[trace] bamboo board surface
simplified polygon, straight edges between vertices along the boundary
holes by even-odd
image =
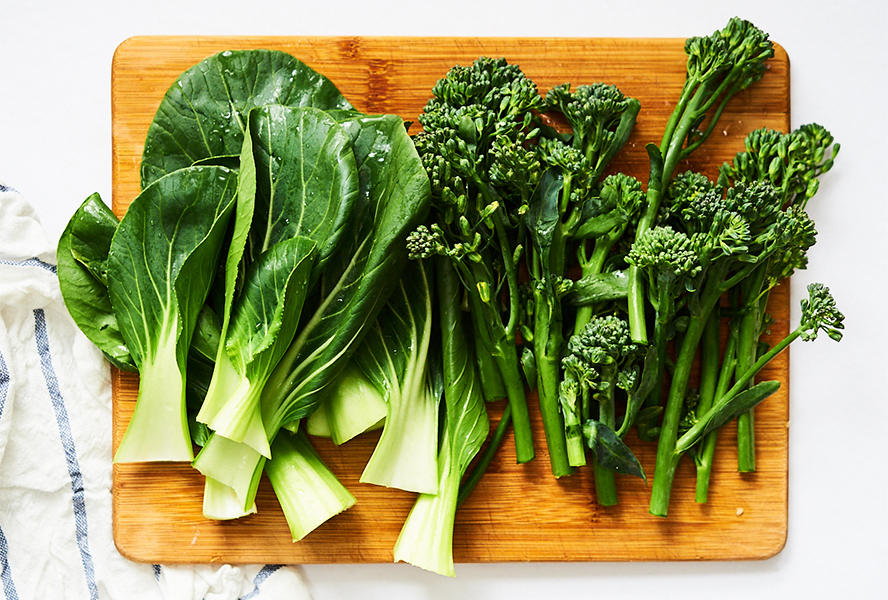
[[[693,462],[686,458],[679,467],[668,518],[648,515],[649,488],[637,478],[618,477],[620,504],[606,509],[596,504],[590,469],[556,481],[550,474],[540,418],[533,409],[537,458],[531,463],[517,466],[510,437],[472,496],[458,512],[453,544],[455,562],[734,560],[767,558],[781,551],[787,536],[788,446],[788,354],[781,355],[759,377],[782,381],[781,389],[756,409],[757,473],[736,473],[735,429],[731,424],[721,431],[708,504],[695,504]],[[517,64],[544,92],[559,83],[611,82],[643,104],[634,133],[612,167],[647,181],[648,162],[644,144],[659,141],[663,126],[684,83],[684,39],[583,39],[284,37],[135,37],[122,43],[112,63],[113,209],[120,217],[139,190],[139,166],[145,134],[163,95],[181,72],[218,51],[264,47],[288,52],[331,79],[358,109],[368,113],[391,112],[415,123],[435,83],[453,64],[467,64],[479,56],[502,56]],[[415,495],[364,484],[357,481],[379,434],[368,434],[338,449],[326,440],[315,440],[319,454],[357,499],[357,504],[294,545],[268,481],[263,477],[257,500],[258,514],[231,522],[214,522],[201,517],[203,478],[187,464],[127,464],[113,467],[113,522],[115,543],[122,554],[135,561],[159,563],[374,563],[393,561],[392,549]],[[714,176],[718,166],[742,149],[746,133],[763,125],[786,132],[789,127],[789,59],[779,45],[763,80],[731,101],[711,139],[684,166]],[[138,377],[118,371],[113,372],[113,435],[115,451],[132,414],[138,387]],[[789,288],[784,283],[771,295],[772,337],[779,339],[788,332]],[[652,477],[656,446],[631,438],[626,441],[634,448],[648,475]],[[494,424],[500,412],[491,406]]]

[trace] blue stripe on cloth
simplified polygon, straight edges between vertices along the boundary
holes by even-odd
[[[2,353],[0,353],[0,419],[2,417],[8,392],[9,386],[11,380],[8,368],[3,357]]]
[[[18,600],[18,595],[14,584],[12,578],[10,566],[8,562],[8,543],[2,529],[0,529],[0,580],[2,584],[6,600]]]
[[[58,273],[56,265],[50,264],[35,257],[20,261],[16,261],[0,260],[0,265],[23,267],[30,267],[35,266],[46,270],[54,274]]]
[[[153,569],[155,580],[159,582],[160,580],[162,569],[161,565],[157,564],[153,564]]]
[[[18,600],[17,592],[12,577],[10,566],[8,560],[8,544],[2,529],[0,529],[0,581],[2,584],[6,600]],[[2,353],[0,353],[0,419],[2,417],[8,393],[10,381],[10,375]]]
[[[15,189],[4,184],[0,183],[0,192],[9,192],[18,193]]]
[[[71,425],[52,362],[45,316],[43,309],[35,309],[35,339],[43,373],[55,413],[69,474],[71,478],[73,495],[72,499],[75,521],[75,534],[81,557],[91,600],[98,600],[98,595],[94,566],[88,544],[88,536],[87,517],[84,494],[84,481],[75,449]]]
[[[254,589],[250,592],[239,599],[240,600],[249,600],[255,597],[259,592],[259,586],[275,572],[280,569],[283,565],[265,565],[257,574],[253,581]]]

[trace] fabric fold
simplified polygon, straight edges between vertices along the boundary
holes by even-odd
[[[163,566],[133,563],[122,557],[113,545],[111,520],[111,396],[110,367],[99,352],[75,326],[62,303],[55,266],[55,248],[47,238],[33,208],[15,190],[0,182],[0,582],[6,598],[33,598],[137,600],[233,600],[243,598],[310,599],[297,567],[272,565],[232,566]]]

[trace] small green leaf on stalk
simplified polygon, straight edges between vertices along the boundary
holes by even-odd
[[[611,272],[599,273],[582,278],[572,283],[570,291],[564,296],[567,302],[575,306],[588,306],[604,301],[624,299],[627,295],[628,285],[628,278],[623,271],[613,271]]]
[[[595,420],[589,418],[582,429],[588,447],[595,452],[597,464],[621,474],[633,475],[647,481],[643,468],[629,447],[618,437],[614,431]]]
[[[535,357],[533,352],[530,348],[526,347],[522,350],[521,359],[521,364],[526,383],[529,388],[534,389],[537,387],[537,369]]]
[[[741,414],[746,413],[779,389],[780,381],[765,381],[739,393],[725,402],[718,402],[705,414],[699,417],[698,422],[681,437],[676,444],[675,453],[680,454],[686,451],[709,433],[719,428]]]

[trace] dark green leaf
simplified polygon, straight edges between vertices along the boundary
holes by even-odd
[[[359,190],[359,175],[349,135],[333,118],[323,111],[312,108],[295,108],[280,106],[266,106],[250,111],[249,122],[256,173],[256,204],[251,236],[258,252],[264,251],[280,241],[301,235],[317,242],[316,271],[323,271],[349,226]]]
[[[309,274],[313,265],[316,245],[313,240],[300,236],[277,243],[251,264],[247,271],[243,289],[237,300],[226,340],[226,351],[239,372],[252,380],[257,373],[266,375],[284,353],[294,336],[308,288]]]
[[[641,465],[629,447],[618,437],[614,431],[597,421],[589,418],[583,428],[584,435],[588,447],[595,452],[596,460],[598,464],[617,473],[633,475],[646,481],[646,476]]]
[[[586,306],[595,304],[603,301],[624,299],[627,295],[628,279],[622,271],[615,271],[596,274],[579,279],[573,283],[570,290],[565,296],[565,300],[575,306]]]
[[[534,247],[539,255],[544,271],[544,281],[551,285],[549,267],[549,255],[557,225],[560,221],[559,206],[559,198],[563,185],[563,179],[556,169],[548,169],[542,176],[539,184],[530,200],[529,206],[525,216],[525,222]]]
[[[647,349],[641,374],[636,387],[629,391],[626,412],[623,423],[618,434],[622,437],[636,421],[640,410],[649,394],[659,382],[657,377],[658,373],[657,363],[658,359],[656,346],[652,345]]]
[[[629,216],[624,210],[617,208],[605,213],[593,216],[588,214],[586,207],[590,205],[588,201],[584,205],[584,209],[582,220],[573,237],[577,239],[593,239],[602,236],[628,222]]]
[[[137,363],[154,352],[156,340],[149,337],[176,312],[181,313],[179,324],[185,344],[179,345],[177,352],[184,361],[196,319],[213,278],[225,228],[234,205],[236,173],[221,167],[194,167],[173,173],[142,192],[130,205],[112,241],[108,259],[109,291],[125,338]]]
[[[661,189],[664,166],[664,159],[659,149],[656,144],[650,143],[645,146],[650,160],[650,169],[649,186],[653,185],[655,189]]]
[[[118,224],[117,218],[101,200],[98,194],[92,194],[81,206],[72,217],[60,239],[57,251],[58,275],[60,288],[65,305],[77,325],[90,341],[97,346],[115,367],[129,371],[137,370],[120,330],[105,282],[106,262],[111,241]]]
[[[149,128],[142,157],[141,174],[143,188],[164,175],[212,157],[240,155],[248,113],[254,107],[275,104],[287,106],[310,106],[322,109],[350,109],[351,105],[330,81],[290,55],[283,52],[264,50],[225,51],[211,56],[183,73],[166,93]]]
[[[202,360],[211,364],[216,358],[221,336],[221,326],[218,316],[206,303],[201,309],[198,315],[195,326],[191,347],[189,351],[189,358],[196,355],[200,357]]]
[[[438,275],[438,293],[442,339],[443,382],[445,403],[444,430],[441,446],[443,452],[449,452],[459,473],[456,479],[456,486],[487,438],[489,431],[489,421],[484,398],[469,343],[460,305],[461,295],[461,285],[451,260],[441,257],[436,264]]]

